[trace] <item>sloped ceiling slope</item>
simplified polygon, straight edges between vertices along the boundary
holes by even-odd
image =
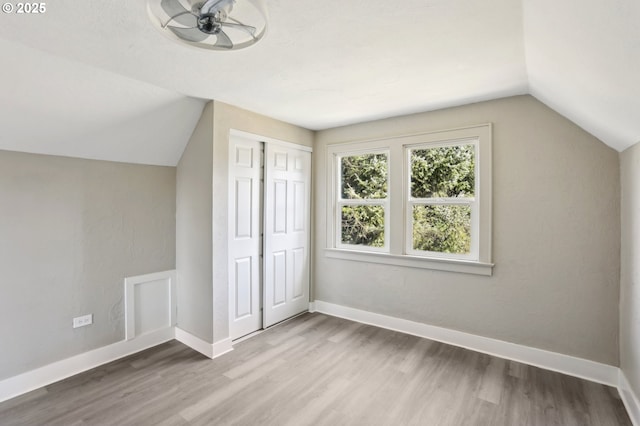
[[[524,0],[524,18],[526,57],[531,94],[617,150],[622,150],[640,141],[640,3],[636,0]]]
[[[204,102],[109,72],[64,59],[0,39],[0,51],[5,59],[0,71],[0,149],[45,154],[124,162],[172,166],[176,164],[204,106]]]
[[[132,161],[176,164],[205,99],[215,99],[311,129],[323,129],[357,122],[526,93],[530,93],[619,150],[640,140],[639,51],[638,25],[640,18],[635,0],[596,1],[506,0],[408,0],[392,3],[380,0],[267,0],[270,28],[264,40],[249,49],[231,52],[212,52],[185,46],[167,38],[151,25],[145,1],[59,0],[47,3],[47,13],[38,16],[0,15],[0,51],[5,59],[0,75],[3,94],[0,105],[4,115],[0,124],[9,123],[15,146],[7,147],[8,138],[0,136],[0,148],[11,149],[47,144],[47,153],[97,157],[128,158]],[[94,153],[84,153],[88,133],[106,135],[95,141]],[[26,122],[39,123],[38,129],[24,129]],[[133,145],[113,141],[145,139]]]

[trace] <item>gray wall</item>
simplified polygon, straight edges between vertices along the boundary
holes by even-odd
[[[619,162],[616,152],[530,96],[520,96],[432,112],[382,120],[318,132],[314,155],[315,201],[315,299],[553,351],[618,366],[618,320],[620,243]],[[460,127],[493,122],[493,246],[494,276],[488,277],[408,268],[327,258],[322,251],[326,246],[326,148],[328,144]]]
[[[127,277],[175,268],[175,168],[137,165],[0,151],[0,319],[0,380],[62,359],[124,339],[123,279]],[[72,317],[90,313],[94,315],[94,325],[72,330]]]
[[[176,258],[178,279],[177,292],[178,327],[208,342],[213,342],[212,275],[212,181],[213,139],[213,102],[209,102],[205,107],[202,114],[177,166],[176,252]]]
[[[621,164],[621,172],[622,198],[621,206],[622,230],[620,319],[620,349],[621,368],[629,381],[636,395],[640,395],[640,251],[640,142],[620,154]]]
[[[213,293],[214,341],[218,342],[229,337],[229,306],[228,283],[228,192],[229,188],[228,171],[228,162],[229,132],[231,128],[287,142],[308,146],[312,146],[314,136],[313,132],[287,123],[229,105],[215,101],[214,112],[213,183],[213,201]]]

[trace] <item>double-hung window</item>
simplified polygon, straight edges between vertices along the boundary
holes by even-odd
[[[352,143],[328,145],[327,256],[331,257],[422,268],[490,275],[492,271],[491,256],[491,126],[487,124],[460,129]]]
[[[477,140],[472,140],[417,145],[406,148],[406,164],[409,180],[407,184],[406,252],[415,255],[455,259],[468,259],[477,260],[478,256],[477,220],[478,212],[475,194],[476,180],[475,167]]]
[[[367,250],[384,252],[388,250],[388,233],[389,229],[385,222],[389,216],[388,179],[388,151],[374,151],[373,152],[340,154],[337,158],[339,170],[339,186],[336,213],[336,223],[341,224],[336,227],[338,247],[347,248],[361,247]]]

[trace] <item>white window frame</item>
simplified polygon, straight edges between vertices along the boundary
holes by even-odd
[[[362,151],[341,152],[335,156],[336,168],[337,175],[336,176],[335,201],[336,205],[335,212],[335,234],[335,246],[340,249],[369,251],[374,252],[389,253],[389,233],[390,213],[389,190],[389,162],[390,154],[388,150],[366,150]],[[367,155],[383,154],[387,157],[387,174],[386,178],[387,184],[387,196],[383,199],[342,199],[342,185],[341,160],[345,157]],[[379,206],[383,207],[384,213],[384,245],[381,247],[368,246],[364,245],[346,244],[342,242],[342,206],[363,206],[365,205],[372,206]]]
[[[405,170],[406,180],[404,188],[406,204],[405,231],[405,252],[411,255],[436,258],[479,261],[479,202],[480,196],[479,191],[478,154],[479,139],[475,138],[467,139],[443,141],[413,145],[405,145]],[[474,197],[458,198],[449,197],[445,198],[427,198],[421,199],[412,197],[411,192],[411,150],[428,149],[462,145],[474,145],[474,161],[476,166],[474,170]],[[414,205],[468,205],[471,210],[471,241],[470,252],[465,254],[448,253],[417,250],[413,249],[413,209]]]
[[[327,147],[327,241],[325,255],[332,258],[474,274],[490,276],[494,266],[491,262],[492,215],[492,128],[490,123],[462,128],[346,143],[332,144]],[[412,250],[412,223],[410,191],[410,166],[409,151],[418,147],[432,147],[462,144],[470,141],[476,144],[475,168],[476,182],[472,211],[472,252],[465,256]],[[345,156],[387,152],[387,195],[385,211],[385,248],[341,244],[341,229],[340,178],[339,159]]]

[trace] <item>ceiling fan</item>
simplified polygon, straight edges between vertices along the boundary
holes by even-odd
[[[168,30],[179,39],[203,47],[216,50],[237,50],[254,44],[262,38],[266,29],[266,21],[263,11],[250,0],[239,0],[241,4],[236,0],[214,0],[196,1],[185,8],[182,0],[160,0],[160,7],[169,19],[160,25],[162,29]],[[255,10],[248,8],[252,3]]]

